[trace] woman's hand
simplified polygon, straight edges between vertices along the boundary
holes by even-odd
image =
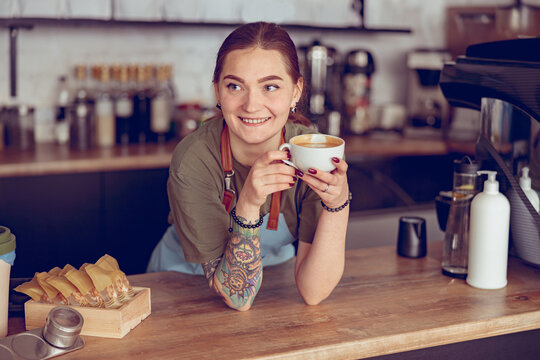
[[[334,157],[332,160],[336,168],[330,172],[326,172],[316,169],[311,168],[305,173],[297,170],[296,174],[301,177],[304,182],[318,194],[325,205],[331,208],[336,208],[344,204],[348,200],[349,189],[347,175],[348,164],[344,160]]]
[[[291,188],[297,180],[295,173],[295,169],[283,163],[282,160],[290,158],[287,151],[275,151],[270,151],[260,156],[253,164],[238,198],[237,206],[237,214],[241,214],[245,217],[253,217],[252,213],[256,211],[255,219],[259,217],[259,208],[265,203],[268,195],[273,193]]]

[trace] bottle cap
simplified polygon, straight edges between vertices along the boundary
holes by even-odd
[[[14,234],[12,234],[9,228],[2,226],[0,226],[0,255],[3,255],[9,253],[14,250],[15,250],[16,246],[16,238]]]
[[[460,160],[454,160],[454,171],[458,173],[469,174],[477,174],[477,173],[480,168],[480,162],[472,160],[469,156],[465,156]]]

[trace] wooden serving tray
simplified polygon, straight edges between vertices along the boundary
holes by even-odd
[[[134,328],[151,313],[151,295],[150,288],[142,287],[133,287],[135,294],[132,299],[116,309],[109,309],[75,306],[69,306],[81,313],[84,319],[84,323],[80,334],[83,335],[112,338],[122,338]],[[29,299],[25,304],[25,322],[26,330],[30,330],[44,326],[47,316],[51,309],[59,305],[39,303]]]

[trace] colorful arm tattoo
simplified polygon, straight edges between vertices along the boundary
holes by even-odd
[[[261,250],[260,245],[260,228],[249,229],[233,224],[233,230],[231,238],[227,245],[223,256],[207,263],[202,264],[205,274],[210,286],[223,297],[224,300],[230,307],[241,310],[245,310],[249,308],[253,302],[262,282]],[[245,222],[245,219],[239,217],[241,221]]]

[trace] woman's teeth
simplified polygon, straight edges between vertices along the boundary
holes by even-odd
[[[240,117],[240,119],[244,122],[251,124],[257,124],[262,123],[268,120],[271,117],[261,118],[244,118]]]

